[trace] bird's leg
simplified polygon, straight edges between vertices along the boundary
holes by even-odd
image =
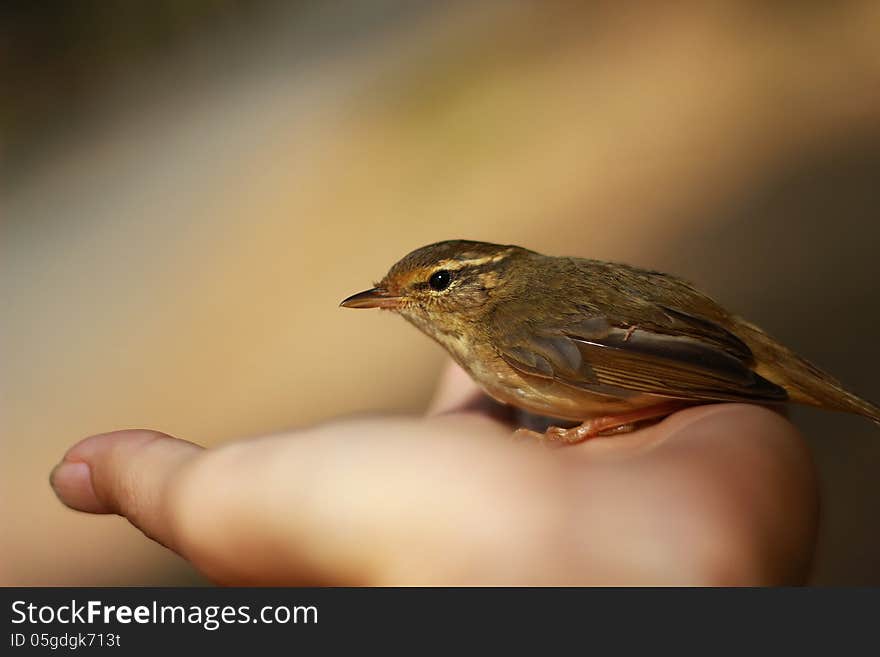
[[[544,442],[567,444],[575,444],[599,436],[604,436],[633,431],[638,423],[646,420],[664,417],[682,408],[688,404],[678,401],[672,401],[614,415],[597,417],[586,420],[579,426],[567,429],[554,426],[549,427],[543,434],[527,429],[519,429],[515,432],[515,436],[536,438]]]

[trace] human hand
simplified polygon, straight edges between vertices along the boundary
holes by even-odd
[[[754,405],[722,404],[690,408],[633,433],[593,439],[557,450],[511,440],[511,427],[498,406],[486,399],[458,367],[448,369],[427,417],[366,417],[335,420],[309,429],[236,442],[209,450],[153,431],[131,430],[92,436],[72,447],[50,480],[62,503],[84,512],[121,514],[148,536],[183,556],[210,579],[220,584],[424,585],[431,584],[564,585],[741,585],[805,583],[814,547],[818,510],[816,481],[809,454],[796,429],[779,414]]]

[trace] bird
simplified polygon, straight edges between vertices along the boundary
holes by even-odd
[[[771,406],[794,403],[862,415],[880,425],[880,408],[846,389],[835,379],[748,321],[729,311],[685,280],[669,274],[620,263],[577,257],[548,256],[522,247],[459,239],[443,241],[418,248],[395,263],[374,287],[344,299],[340,305],[347,308],[379,308],[397,313],[441,345],[491,399],[527,412],[558,420],[541,434],[525,428],[519,430],[550,441],[571,445],[591,438],[630,431],[689,406],[717,402],[744,402]]]

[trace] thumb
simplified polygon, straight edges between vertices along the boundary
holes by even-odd
[[[158,432],[143,430],[123,430],[94,436],[84,439],[71,448],[50,475],[50,483],[59,499],[70,508],[84,512],[101,514],[115,513],[125,517],[148,536],[172,549],[176,549],[166,508],[165,491],[169,490],[169,482],[182,466],[203,451],[199,446]]]

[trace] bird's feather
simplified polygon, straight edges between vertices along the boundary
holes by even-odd
[[[616,325],[604,317],[593,316],[556,327],[544,327],[538,332],[523,330],[506,333],[496,344],[500,356],[513,368],[527,375],[553,379],[567,385],[583,389],[605,391],[615,388],[676,398],[710,401],[785,401],[788,397],[784,389],[758,375],[750,367],[751,353],[747,346],[736,338],[730,339],[722,327],[714,327],[712,333],[723,338],[705,340],[685,333],[673,335],[639,327]],[[709,320],[697,318],[704,330]],[[683,316],[676,316],[673,321],[681,322]]]

